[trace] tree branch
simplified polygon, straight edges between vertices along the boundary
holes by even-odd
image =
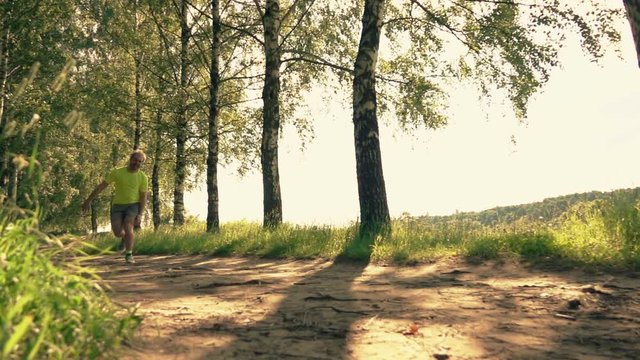
[[[297,57],[293,57],[282,59],[282,63],[294,61],[302,61],[318,65],[324,66],[338,70],[347,72],[351,74],[353,73],[353,69],[337,64],[335,64],[329,61],[324,59],[317,55],[307,52],[299,50],[283,50],[281,54],[291,54],[300,55]]]
[[[237,27],[231,24],[223,22],[221,22],[221,26],[222,26],[235,30],[248,36],[253,39],[257,42],[262,46],[264,46],[264,41],[259,38],[251,32],[242,28]]]
[[[254,0],[254,4],[256,5],[256,8],[259,14],[261,19],[265,16],[263,11],[262,10],[261,6],[259,2],[259,0]]]
[[[285,36],[282,37],[282,41],[280,45],[281,46],[285,44],[288,37],[292,34],[294,30],[296,30],[302,21],[308,13],[313,6],[315,2],[315,0],[311,0],[311,2],[309,6],[298,19],[296,23]],[[282,20],[281,24],[285,22],[284,21],[289,15],[296,4],[297,4],[298,0],[296,0],[294,4],[290,7],[285,15]]]

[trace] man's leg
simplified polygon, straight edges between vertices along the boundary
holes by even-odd
[[[134,227],[135,217],[126,216],[123,224],[124,230],[124,238],[125,252],[125,261],[129,263],[134,263],[132,253],[134,242]]]
[[[124,236],[125,250],[128,252],[132,251],[134,243],[134,223],[135,217],[126,216],[125,218],[123,226],[124,230]]]
[[[120,242],[118,250],[123,250],[124,246],[124,240],[125,232],[123,222],[124,224],[124,214],[122,211],[118,211],[118,209],[113,209],[112,207],[111,214],[111,225],[112,231],[115,236],[120,239]]]

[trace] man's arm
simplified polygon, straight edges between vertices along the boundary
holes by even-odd
[[[102,181],[92,192],[82,205],[82,212],[84,213],[88,212],[91,206],[91,202],[109,185],[106,181]]]
[[[148,192],[140,192],[139,209],[138,215],[136,217],[136,225],[140,225],[146,206]]]

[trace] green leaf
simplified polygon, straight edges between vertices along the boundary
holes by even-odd
[[[6,358],[14,347],[26,333],[28,331],[29,327],[33,321],[33,316],[29,315],[24,317],[20,323],[15,327],[14,332],[9,339],[5,345],[3,349],[3,358]]]
[[[21,313],[26,304],[32,300],[34,296],[28,295],[23,295],[23,296],[19,298],[15,305],[11,308],[7,315],[6,320],[7,323],[11,323],[13,318],[17,315]]]
[[[34,359],[37,354],[39,349],[43,342],[46,334],[48,330],[48,326],[51,319],[51,313],[47,312],[44,317],[44,318],[40,327],[40,332],[37,339],[35,343],[29,352],[27,359],[29,360]]]

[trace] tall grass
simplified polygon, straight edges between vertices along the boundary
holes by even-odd
[[[394,220],[390,235],[375,238],[372,244],[353,242],[357,235],[357,224],[340,228],[328,226],[301,226],[286,224],[274,230],[263,229],[258,223],[238,222],[223,224],[219,234],[206,234],[204,224],[194,223],[177,229],[166,227],[157,232],[144,231],[137,236],[136,252],[142,254],[203,254],[223,256],[252,256],[290,258],[334,258],[339,255],[347,254],[349,258],[402,264],[435,260],[443,257],[458,256],[481,259],[515,258],[527,261],[553,261],[567,266],[606,267],[625,269],[640,269],[640,206],[637,199],[626,196],[614,196],[609,199],[578,203],[557,218],[537,221],[526,218],[490,225],[484,225],[477,221],[458,216],[453,216],[433,222],[407,217]],[[94,240],[99,247],[106,248],[114,244],[115,240],[111,235],[102,235]],[[358,244],[368,248],[358,248]]]
[[[0,359],[33,359],[37,358],[82,359],[108,358],[121,344],[123,339],[130,336],[140,320],[132,310],[122,309],[113,305],[95,280],[96,276],[92,271],[81,266],[78,260],[74,260],[72,246],[63,244],[60,240],[50,238],[39,232],[35,218],[26,218],[12,223],[0,233],[0,324]]]
[[[594,264],[617,265],[634,269],[640,268],[640,203],[623,197],[619,197],[608,201],[597,201],[579,204],[568,211],[559,225],[553,232],[558,249],[558,253],[563,257],[583,263]]]
[[[222,225],[219,233],[215,234],[206,233],[204,224],[200,223],[186,225],[177,229],[169,227],[160,228],[157,232],[143,231],[136,235],[135,252],[141,254],[205,254],[225,256],[232,256],[251,255],[265,257],[294,258],[302,258],[321,257],[332,258],[342,252],[347,241],[355,236],[356,226],[341,228],[336,228],[328,226],[301,226],[285,224],[275,229],[263,229],[258,223],[244,222],[233,222]],[[116,240],[111,235],[98,235],[93,242],[99,248],[110,248]]]

